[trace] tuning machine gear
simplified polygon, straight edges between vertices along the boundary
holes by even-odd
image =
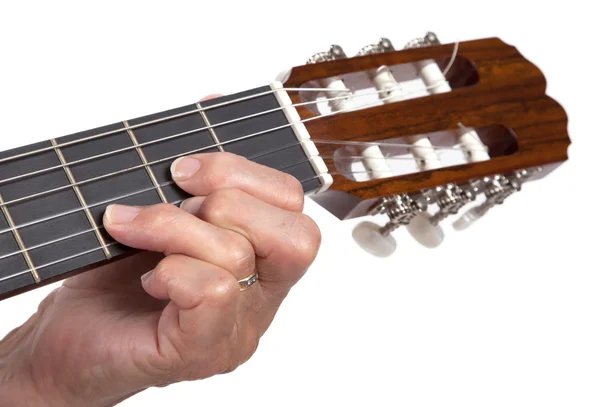
[[[417,215],[408,227],[408,231],[414,239],[424,246],[430,248],[438,247],[444,241],[444,233],[440,224],[443,220],[452,215],[456,215],[462,207],[476,199],[477,194],[475,186],[469,183],[465,185],[449,184],[445,186],[437,188],[429,194],[429,199],[437,205],[438,211],[432,215],[427,212],[423,212]]]
[[[426,32],[425,36],[416,38],[410,41],[405,45],[404,49],[423,47],[438,45],[441,43],[438,38],[436,34],[432,32]]]
[[[382,214],[387,216],[389,220],[385,225],[381,226],[372,222],[362,222],[353,230],[353,237],[360,246],[367,251],[379,257],[387,257],[394,253],[397,246],[396,242],[391,233],[402,226],[408,226],[417,215],[427,210],[427,199],[423,194],[416,195],[402,194],[382,198],[374,205],[370,209],[368,213],[373,216]]]
[[[377,44],[370,44],[360,49],[356,55],[361,56],[379,53],[390,52],[395,50],[390,40],[386,38],[381,38]]]
[[[456,230],[464,230],[486,214],[489,210],[498,205],[503,204],[506,199],[517,192],[521,191],[523,184],[537,172],[541,171],[540,167],[533,169],[524,169],[515,171],[508,175],[497,175],[485,178],[481,181],[482,185],[481,189],[485,197],[485,201],[469,210],[452,224]]]
[[[316,53],[307,60],[307,64],[311,64],[347,58],[347,56],[341,46],[333,44],[328,51],[325,51]]]

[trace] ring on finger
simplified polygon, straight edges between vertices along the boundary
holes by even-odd
[[[240,287],[240,291],[245,291],[247,290],[258,281],[258,274],[256,271],[255,273],[243,279],[238,281]]]

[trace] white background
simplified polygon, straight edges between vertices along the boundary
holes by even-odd
[[[341,223],[311,201],[306,211],[318,221],[324,236],[321,253],[308,275],[291,294],[253,359],[234,373],[204,381],[150,390],[122,404],[127,407],[155,405],[190,406],[295,406],[318,405],[438,406],[596,406],[600,404],[600,268],[597,262],[598,223],[596,168],[598,149],[598,50],[592,2],[462,1],[405,2],[401,1],[336,2],[308,1],[190,2],[96,2],[1,2],[0,11],[0,148],[4,149],[190,103],[208,93],[228,93],[268,83],[282,70],[304,63],[308,56],[338,42],[350,54],[385,35],[398,45],[431,29],[447,42],[496,36],[513,45],[543,70],[548,80],[548,93],[565,107],[570,117],[570,161],[544,180],[530,184],[474,227],[460,234],[449,231],[446,243],[435,251],[422,248],[403,231],[396,233],[400,248],[393,257],[381,261],[363,253],[350,237],[355,220]],[[50,287],[0,303],[0,336],[27,319]]]

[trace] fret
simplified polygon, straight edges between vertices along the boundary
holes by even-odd
[[[163,203],[167,203],[168,201],[164,194],[151,168],[148,164],[149,163],[143,151],[139,146],[139,144],[135,135],[131,129],[128,129],[127,131],[134,146],[138,146],[136,150],[142,162],[142,163],[146,165],[146,170],[152,181]],[[129,127],[129,123],[125,120],[123,123],[125,127]]]
[[[11,274],[27,271],[38,266],[37,272],[40,280],[46,280],[95,262],[107,259],[101,250],[57,265],[39,269],[40,265],[52,263],[65,257],[100,247],[93,231],[86,233],[91,227],[73,188],[65,188],[34,199],[28,199],[4,206],[12,224],[18,232],[21,242],[18,246],[29,256],[30,260],[26,266],[11,270]],[[44,152],[0,164],[0,174],[6,179],[49,168],[60,167],[61,163],[50,140],[6,152],[0,153],[0,158],[8,157],[48,147],[53,148]],[[71,182],[61,167],[56,169],[0,185],[0,191],[5,203],[56,188],[70,186]],[[81,235],[68,239],[63,239],[76,233]],[[57,217],[56,214],[65,214]]]
[[[36,284],[33,274],[28,272],[15,277],[10,277],[16,272],[20,272],[26,270],[31,269],[23,255],[10,255],[22,250],[12,232],[0,232],[0,295],[15,290],[32,285]],[[0,213],[0,231],[7,231],[13,227],[6,218],[4,209]]]
[[[208,120],[214,127],[215,136],[223,143],[224,151],[244,156],[262,164],[288,173],[302,182],[305,192],[317,190],[322,186],[316,172],[299,140],[285,114],[282,110],[276,110],[266,114],[261,114],[254,117],[222,125],[219,124],[255,114],[280,108],[281,106],[275,94],[271,93],[239,102],[205,110],[205,114]],[[234,94],[201,102],[200,105],[205,108],[228,101],[270,91],[269,85]],[[237,141],[231,141],[238,138],[261,132],[266,132],[256,136]]]
[[[116,123],[111,125],[100,128],[77,133],[57,139],[59,144],[87,138],[96,134],[114,132],[104,137],[62,147],[61,150],[66,162],[73,163],[87,158],[128,148],[128,150],[106,155],[100,158],[69,165],[70,170],[76,180],[80,182],[107,175],[119,171],[134,167],[138,167],[144,164],[135,146],[123,123]],[[109,204],[139,205],[140,206],[156,204],[163,202],[149,174],[145,168],[140,168],[79,185],[79,189],[88,206],[94,225],[102,225],[104,212]],[[101,229],[99,233],[108,249],[111,258],[129,251],[123,245],[115,244],[113,238]],[[137,191],[146,191],[141,193],[131,194]],[[130,195],[125,198],[119,197]]]
[[[195,112],[190,114],[146,126],[133,129],[133,133],[140,144],[152,143],[140,147],[149,162],[153,162],[170,157],[187,154],[192,151],[203,149],[200,153],[219,152],[219,148],[209,148],[216,145],[207,124],[200,113]],[[186,112],[192,112],[198,109],[197,105],[189,105],[127,121],[132,127],[149,121],[157,120]],[[175,158],[150,165],[157,182],[161,185],[172,182],[170,167]],[[189,197],[189,195],[173,184],[161,187],[168,202],[177,202]],[[169,137],[173,138],[155,143],[151,142]],[[183,133],[189,133],[179,137],[171,137]]]
[[[73,189],[87,218],[92,228],[96,234],[98,241],[102,247],[105,254],[107,258],[111,258],[111,254],[107,247],[103,237],[99,231],[98,226],[94,220],[86,201],[81,192],[78,185],[73,185]],[[64,157],[61,150],[58,146],[56,139],[52,139],[51,142],[59,159],[60,163],[64,165],[63,169],[68,179],[71,184],[76,184],[76,180],[73,175],[69,167],[67,162]]]
[[[197,103],[196,105],[199,110],[199,112],[207,126],[209,126],[209,131],[219,151],[224,152],[224,149],[222,145],[210,123],[207,117],[200,104],[201,103]]]
[[[33,279],[36,283],[40,283],[40,278],[38,273],[29,254],[21,236],[19,230],[16,226],[12,217],[9,212],[7,206],[4,205],[4,199],[0,193],[0,205],[2,205],[2,213],[6,222],[8,227],[5,229],[10,229],[16,243],[21,253],[25,260],[25,262]]]

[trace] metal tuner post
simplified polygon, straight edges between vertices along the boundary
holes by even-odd
[[[536,173],[543,169],[539,168],[517,170],[510,174],[506,175],[496,175],[492,177],[487,177],[480,181],[482,185],[481,190],[485,197],[485,202],[470,209],[453,223],[454,230],[463,230],[467,228],[486,214],[493,207],[503,204],[506,199],[517,192],[521,191],[523,184]]]

